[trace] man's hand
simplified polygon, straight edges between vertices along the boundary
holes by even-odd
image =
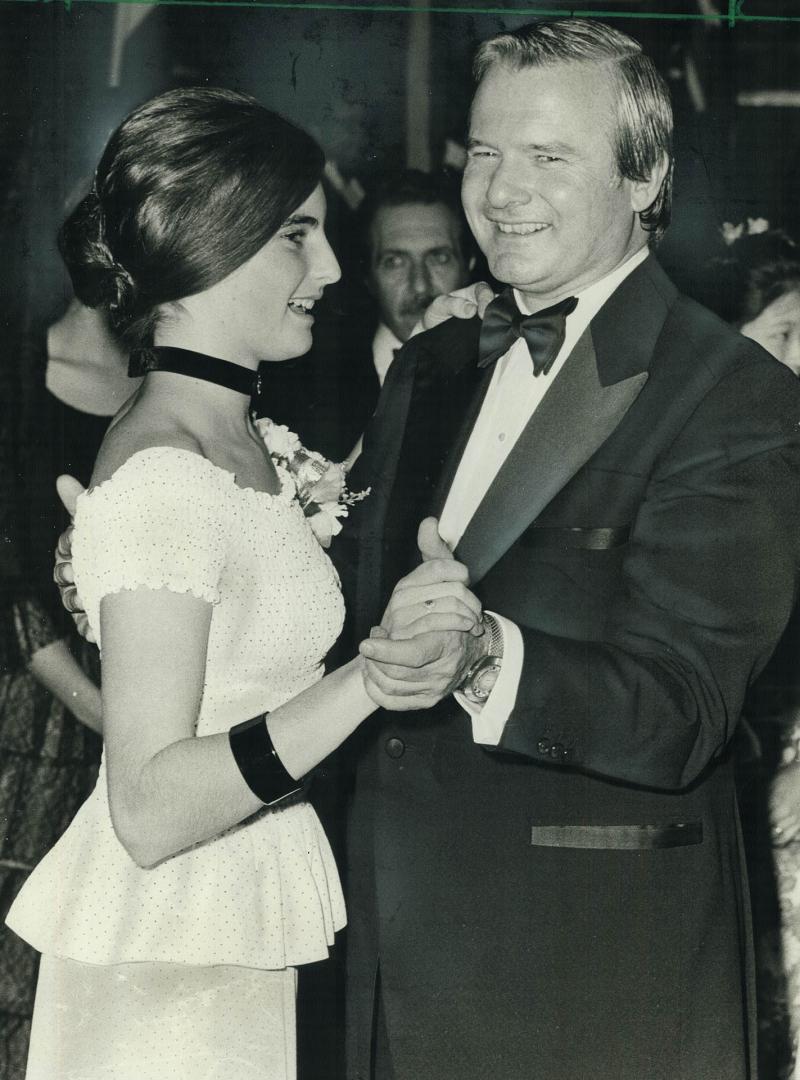
[[[467,319],[473,318],[476,314],[482,319],[488,305],[494,298],[494,292],[486,282],[479,282],[436,298],[428,308],[412,331],[412,337],[418,333],[431,329],[452,317]]]
[[[365,660],[364,680],[367,693],[378,706],[395,711],[410,711],[430,708],[456,688],[472,664],[486,652],[486,643],[490,635],[479,637],[460,631],[435,631],[419,635],[411,639],[394,641],[387,637],[373,636],[360,644],[360,651]],[[378,628],[377,634],[385,634],[382,629]]]
[[[56,550],[53,578],[59,589],[62,604],[71,615],[79,634],[91,643],[97,641],[89,628],[88,621],[75,585],[72,564],[71,542],[73,527],[71,523],[59,538]],[[68,475],[61,475],[56,482],[57,492],[70,517],[74,517],[77,497],[85,490],[78,480]]]
[[[397,584],[379,628],[373,629],[370,639],[361,644],[360,651],[365,660],[365,687],[377,705],[394,710],[424,709],[434,705],[457,686],[470,666],[486,651],[487,638],[481,618],[481,604],[467,587],[468,570],[453,558],[451,551],[439,536],[436,518],[427,518],[420,526],[417,542],[424,562]]]

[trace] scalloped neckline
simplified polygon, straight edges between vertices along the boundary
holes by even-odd
[[[242,494],[270,500],[291,503],[296,495],[296,487],[293,477],[287,468],[273,459],[273,464],[281,486],[278,492],[261,491],[251,486],[243,486],[236,483],[236,473],[213,462],[199,453],[166,444],[162,444],[144,448],[130,455],[107,479],[81,493],[77,498],[83,498],[99,491],[114,480],[120,472],[138,457],[154,452],[167,451],[182,455],[187,455],[229,478],[233,488]]]

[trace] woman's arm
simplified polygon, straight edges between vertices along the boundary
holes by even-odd
[[[97,733],[102,734],[102,711],[100,690],[85,673],[75,659],[64,640],[56,640],[44,646],[33,653],[29,663],[29,668],[34,677],[54,695],[78,720]]]
[[[232,752],[228,732],[198,737],[194,732],[201,705],[213,605],[188,593],[140,588],[107,594],[101,602],[100,617],[103,648],[103,710],[111,815],[118,837],[136,863],[149,866],[193,844],[211,838],[253,814],[265,804],[244,781]],[[340,745],[377,707],[364,685],[364,660],[359,656],[270,713],[265,725],[279,758],[289,775],[299,780]],[[464,588],[466,569],[451,558],[431,562],[399,583],[392,606],[398,630],[406,636],[438,628],[475,632],[480,607]],[[408,711],[443,696],[424,676],[402,697],[388,703],[388,707]],[[414,586],[421,572],[425,574],[425,596],[436,597],[431,610]]]
[[[101,633],[103,644],[103,706],[111,815],[118,837],[137,864],[149,866],[193,844],[211,838],[260,810],[264,804],[245,784],[231,751],[227,732],[195,738],[194,730],[201,703],[212,605],[191,595],[161,590],[140,589],[107,595],[101,603]],[[360,662],[357,658],[270,714],[269,729],[285,768],[298,779],[325,758],[376,708],[363,687]]]

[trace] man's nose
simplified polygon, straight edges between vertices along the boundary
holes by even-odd
[[[425,260],[413,260],[410,270],[409,284],[415,296],[431,295],[433,291],[433,285],[430,271]]]
[[[522,178],[514,164],[505,160],[499,160],[492,175],[486,191],[486,199],[490,206],[496,209],[501,209],[508,206],[523,204],[530,201],[531,195],[530,184],[524,183]]]

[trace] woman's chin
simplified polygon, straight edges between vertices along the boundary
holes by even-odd
[[[313,341],[310,326],[306,334],[292,335],[292,339],[281,343],[281,348],[262,355],[260,361],[266,363],[279,363],[304,356],[312,347]]]

